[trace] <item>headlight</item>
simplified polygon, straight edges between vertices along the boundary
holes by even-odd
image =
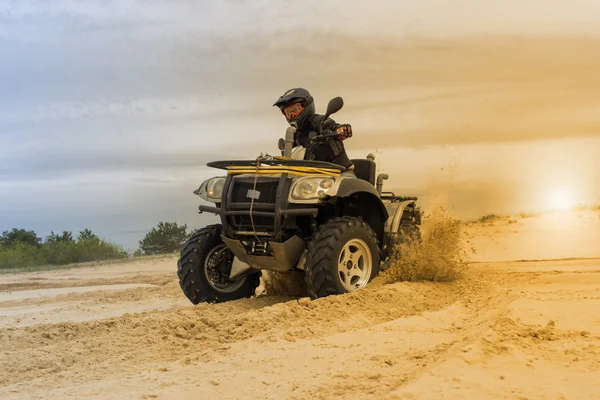
[[[222,197],[223,190],[226,179],[225,177],[216,177],[207,180],[201,184],[201,186],[194,193],[201,197],[203,199],[207,201],[214,202],[220,202]]]
[[[292,199],[301,200],[321,199],[328,196],[328,191],[334,186],[335,180],[332,178],[310,177],[306,177],[298,180],[293,187],[292,192]]]

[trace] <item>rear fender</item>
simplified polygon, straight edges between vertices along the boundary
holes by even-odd
[[[385,223],[385,229],[384,227],[386,233],[398,233],[401,224],[402,218],[405,212],[409,206],[412,207],[416,204],[414,200],[407,200],[409,201],[398,202],[394,202],[386,203],[385,206],[389,215]],[[413,217],[410,222],[414,224],[420,224],[420,220]]]

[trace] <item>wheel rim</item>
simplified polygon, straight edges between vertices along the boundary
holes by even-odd
[[[338,258],[338,275],[343,286],[346,290],[351,291],[357,290],[365,286],[369,281],[372,271],[373,263],[371,251],[366,243],[360,239],[352,239],[346,243],[342,249]]]
[[[232,292],[240,288],[246,280],[245,276],[232,281],[229,280],[229,276],[233,260],[233,253],[227,248],[225,244],[221,244],[211,249],[205,260],[204,267],[205,275],[210,286],[219,292],[226,293]]]

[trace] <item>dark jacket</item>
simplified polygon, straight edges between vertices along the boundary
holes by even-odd
[[[313,147],[309,153],[308,148],[304,160],[325,161],[340,165],[350,170],[353,166],[347,155],[343,142],[335,138],[331,138],[324,142]],[[324,118],[324,115],[315,114],[306,126],[299,127],[295,134],[294,141],[294,145],[300,145],[307,147],[309,140],[309,135],[312,130],[318,135],[336,131],[335,130],[341,125],[336,123],[333,119],[329,118],[324,122],[321,129],[321,124]]]

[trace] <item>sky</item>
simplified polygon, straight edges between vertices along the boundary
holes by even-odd
[[[176,221],[197,228],[214,219],[196,214],[199,199],[191,193],[206,178],[220,173],[204,166],[211,160],[256,157],[261,151],[275,153],[277,141],[287,126],[273,103],[285,90],[302,85],[314,94],[318,111],[323,112],[329,97],[343,96],[346,106],[334,118],[353,124],[355,135],[346,145],[351,158],[375,153],[382,172],[390,173],[389,189],[426,198],[444,196],[458,216],[470,219],[488,212],[515,212],[552,206],[551,194],[559,192],[577,202],[600,203],[600,124],[597,120],[600,58],[600,7],[596,1],[518,1],[432,0],[415,2],[373,1],[309,0],[294,5],[271,0],[165,1],[0,1],[0,231],[16,227],[36,230],[43,237],[53,231],[90,229],[133,250],[146,231],[161,220]]]

